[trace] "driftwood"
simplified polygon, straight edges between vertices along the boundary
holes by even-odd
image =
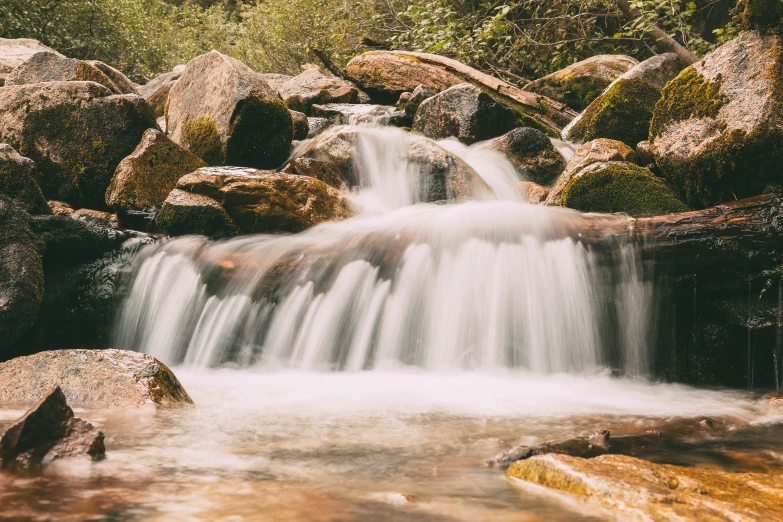
[[[649,29],[646,35],[652,42],[654,46],[665,52],[673,52],[682,60],[684,64],[690,65],[700,60],[698,57],[679,43],[667,33],[657,26],[653,24]],[[616,0],[616,4],[625,17],[630,21],[634,21],[643,17],[643,14],[638,10],[632,7],[630,0]]]
[[[397,96],[403,92],[412,91],[419,85],[425,85],[438,90],[443,90],[461,83],[470,83],[485,90],[491,96],[523,113],[528,114],[556,130],[561,130],[578,114],[563,104],[541,95],[523,90],[504,81],[484,73],[452,59],[433,54],[398,51],[371,51],[354,58],[346,66],[346,76],[361,87],[371,92],[382,93]]]

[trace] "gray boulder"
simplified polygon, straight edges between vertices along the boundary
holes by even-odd
[[[53,50],[32,39],[12,39],[0,38],[0,87],[2,87],[8,74],[14,69],[29,59],[35,54],[44,51],[60,54]]]
[[[45,51],[37,53],[13,70],[6,78],[6,85],[24,85],[44,82],[67,81],[90,81],[98,83],[108,88],[115,94],[137,94],[130,81],[122,75],[121,87],[103,70],[107,71],[121,81],[121,73],[100,62],[92,62],[63,57],[57,53]]]
[[[562,155],[557,151],[549,138],[540,131],[532,128],[521,127],[512,130],[504,135],[481,144],[481,148],[500,152],[510,160],[523,180],[531,181],[540,185],[547,185],[561,175],[566,166],[566,162]]]
[[[13,199],[26,211],[33,214],[47,214],[51,212],[36,180],[37,174],[35,163],[31,160],[20,155],[10,146],[6,144],[0,144],[0,193]]]

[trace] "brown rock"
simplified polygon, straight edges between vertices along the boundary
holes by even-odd
[[[647,166],[655,163],[654,152],[652,146],[650,142],[645,140],[637,144],[636,149],[639,164],[642,165]]]
[[[313,104],[346,103],[346,104],[365,103],[369,102],[369,98],[354,85],[340,78],[323,72],[317,66],[305,70],[300,74],[281,84],[278,89],[278,93],[289,108],[308,114]]]
[[[119,90],[121,94],[139,94],[134,83],[120,71],[102,62],[95,60],[89,60],[86,62],[95,67],[107,76]]]
[[[551,190],[534,182],[526,181],[522,181],[520,184],[520,188],[525,195],[528,202],[532,204],[544,204],[549,192]]]
[[[308,135],[310,131],[308,117],[303,113],[296,111],[291,111],[291,115],[293,120],[294,134],[294,140],[302,140],[307,139]]]
[[[284,172],[312,177],[318,179],[331,186],[338,189],[342,189],[346,184],[341,173],[334,164],[327,162],[305,157],[299,157],[292,160],[287,166]]]
[[[57,54],[56,51],[45,46],[36,40],[30,39],[12,39],[0,38],[0,87],[2,87],[8,74],[14,69],[32,57],[34,54],[45,51],[51,52]]]
[[[137,90],[140,95],[145,98],[153,109],[157,118],[165,116],[165,110],[170,90],[179,78],[184,70],[184,65],[176,66],[173,71],[163,74],[151,80],[146,84],[141,86],[137,86]]]
[[[119,228],[119,221],[117,215],[107,212],[84,208],[75,211],[71,215],[72,218],[105,228],[114,229]]]
[[[18,202],[24,210],[32,214],[49,214],[50,210],[36,180],[37,174],[35,163],[31,160],[20,155],[9,145],[0,143],[0,194],[4,194]]]
[[[52,200],[47,202],[47,204],[51,211],[55,216],[63,216],[70,217],[74,213],[74,209],[66,203],[59,201]]]
[[[236,235],[239,231],[233,221],[218,202],[209,197],[180,190],[174,189],[165,200],[160,212],[156,215],[156,225],[160,231],[171,236],[189,235],[193,234],[206,236],[215,239]]]
[[[64,57],[54,52],[43,51],[34,55],[16,68],[6,77],[6,86],[33,84],[44,82],[67,81],[90,81],[101,84],[109,89],[115,94],[128,94],[135,93],[135,89],[126,93],[108,76],[91,62]]]

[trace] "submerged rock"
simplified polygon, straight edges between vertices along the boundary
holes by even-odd
[[[107,75],[102,71],[103,67],[109,67],[101,63],[101,68],[90,62],[64,57],[57,53],[45,51],[34,55],[16,68],[6,77],[6,86],[32,84],[45,82],[66,81],[91,81],[105,86],[115,94],[137,94],[132,87],[129,91],[120,87]]]
[[[783,181],[783,146],[783,36],[761,34],[751,31],[725,44],[699,62],[685,70],[665,87],[661,101],[656,105],[650,133],[656,161],[663,174],[690,205],[701,208],[725,201],[758,195],[769,185]]]
[[[522,179],[542,185],[547,185],[561,175],[566,166],[566,162],[562,155],[557,151],[549,138],[540,131],[531,128],[521,127],[512,130],[504,135],[481,144],[481,148],[500,152],[508,158],[517,170]]]
[[[20,155],[9,145],[0,143],[0,193],[14,199],[23,209],[32,214],[47,214],[51,212],[36,180],[37,172],[35,163],[31,160]]]
[[[632,57],[621,55],[597,55],[581,61],[529,83],[524,88],[529,91],[537,93],[563,103],[576,110],[582,111],[610,85],[613,81],[639,63]]]
[[[231,218],[217,201],[209,197],[180,190],[174,188],[168,196],[156,218],[156,225],[160,231],[171,236],[188,235],[192,234],[205,236],[215,239],[236,235],[239,231]]]
[[[192,403],[191,399],[171,370],[152,356],[135,352],[111,349],[105,350],[79,350],[48,351],[14,359],[0,364],[0,403],[30,403],[40,400],[45,391],[55,386],[59,386],[70,404],[77,407],[101,408],[154,406],[160,408]]]
[[[56,386],[27,411],[25,415],[10,426],[0,439],[0,468],[23,468],[38,464],[43,464],[66,458],[85,457],[95,461],[102,460],[105,455],[104,435],[89,423],[75,417],[60,387]]]
[[[36,54],[45,51],[60,54],[34,39],[12,39],[0,38],[0,87],[3,86],[6,78],[10,72]]]

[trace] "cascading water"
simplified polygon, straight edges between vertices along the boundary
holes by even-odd
[[[167,241],[146,247],[136,260],[128,295],[118,316],[113,346],[147,352],[170,364],[213,366],[229,363],[303,369],[364,370],[415,366],[433,370],[519,368],[542,372],[588,372],[608,367],[636,375],[648,372],[653,298],[650,284],[645,282],[634,245],[628,240],[602,250],[580,244],[572,212],[525,204],[513,167],[499,154],[468,147],[451,140],[440,145],[473,167],[494,193],[481,201],[446,204],[421,204],[421,184],[428,182],[421,166],[407,160],[410,135],[396,129],[357,127],[359,138],[355,161],[359,187],[351,195],[365,210],[361,215],[341,222],[327,223],[292,236],[255,235],[215,243],[192,237]]]

